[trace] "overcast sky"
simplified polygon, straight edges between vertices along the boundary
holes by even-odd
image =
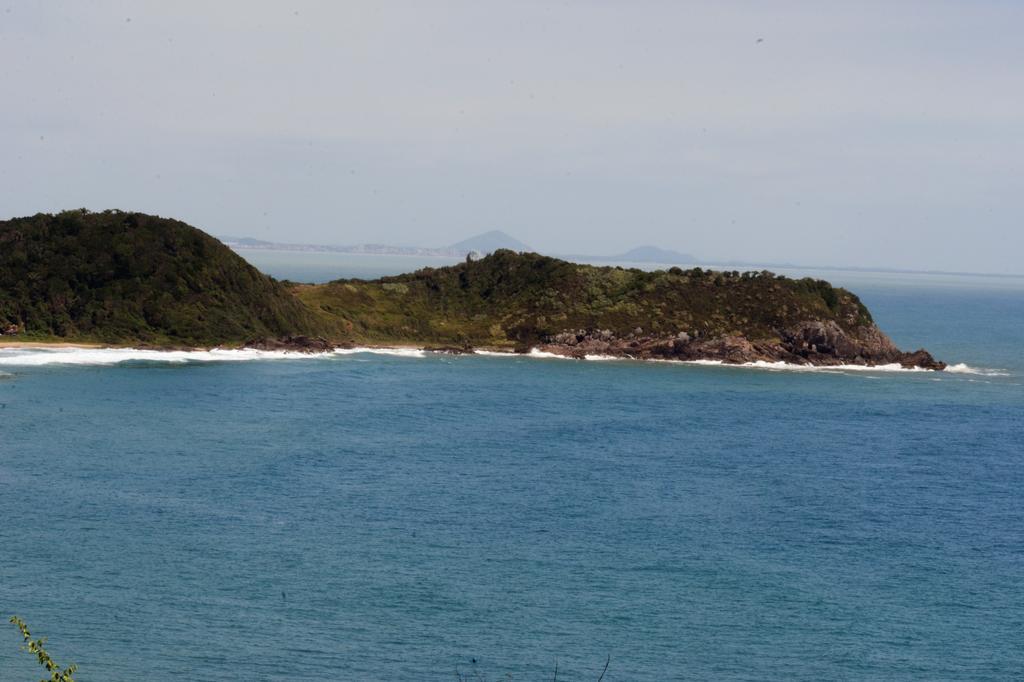
[[[646,242],[716,259],[1024,273],[1024,2],[464,2],[47,2],[0,0],[0,218],[76,207],[133,209],[181,218],[214,234],[334,244],[366,242],[441,246],[485,230],[501,229],[548,253],[615,253]]]

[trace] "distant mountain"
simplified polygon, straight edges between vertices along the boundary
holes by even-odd
[[[382,244],[358,244],[345,246],[314,244],[272,242],[245,237],[219,236],[219,238],[230,248],[237,250],[294,251],[305,252],[317,252],[374,255],[391,255],[448,258],[461,258],[466,255],[446,248],[439,249],[433,248],[393,246]]]
[[[355,244],[346,246],[271,242],[247,237],[224,236],[220,237],[230,248],[284,251],[305,251],[379,255],[410,255],[423,257],[462,258],[473,251],[486,255],[503,248],[522,253],[535,251],[532,247],[500,230],[493,230],[466,239],[446,247],[434,248],[399,246],[379,244]],[[598,263],[611,262],[648,263],[670,265],[691,265],[701,262],[693,255],[649,245],[643,245],[617,255],[606,256],[584,255],[567,255],[563,257],[573,261]]]
[[[630,262],[657,263],[666,264],[691,264],[699,262],[697,258],[690,254],[681,253],[673,250],[664,249],[654,246],[645,245],[634,248],[622,254],[607,258],[607,260]]]
[[[249,249],[283,251],[303,251],[382,255],[411,255],[425,257],[452,258],[461,258],[474,251],[485,255],[499,249],[508,249],[519,252],[527,252],[532,250],[529,246],[503,232],[495,230],[472,237],[447,247],[435,248],[396,246],[381,244],[357,244],[344,246],[271,242],[247,237],[223,236],[219,237],[230,247],[236,249]]]
[[[469,238],[454,244],[449,247],[451,251],[463,253],[475,251],[485,254],[491,253],[499,249],[508,249],[519,252],[532,252],[532,248],[522,242],[499,230],[494,230]]]
[[[219,236],[218,238],[224,243],[230,246],[236,246],[244,248],[272,248],[276,243],[247,237]]]

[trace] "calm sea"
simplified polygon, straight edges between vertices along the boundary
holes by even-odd
[[[1024,662],[1024,279],[823,273],[858,292],[898,343],[965,366],[955,373],[807,371],[498,357],[355,353],[300,359],[187,356],[0,350],[0,613],[26,618],[61,663],[78,662],[81,682],[156,680],[455,680],[456,671],[486,679],[550,680],[557,661],[559,680],[595,680],[609,658],[606,680],[915,679],[1020,679]],[[11,625],[0,626],[0,679],[27,682],[42,675]],[[334,265],[328,277],[381,275],[388,267]],[[301,280],[301,264],[262,264],[272,274]]]

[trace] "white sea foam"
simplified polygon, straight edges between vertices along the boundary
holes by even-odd
[[[579,360],[582,359],[588,361],[628,361],[634,359],[627,356],[616,356],[604,354],[585,354],[582,358],[544,351],[537,348],[532,348],[528,354],[529,357],[543,359]]]
[[[513,351],[496,351],[488,350],[474,349],[473,354],[477,355],[495,357],[513,357],[519,355]]]
[[[805,365],[782,362],[757,361],[748,363],[732,364],[716,360],[693,360],[691,361],[674,361],[684,364],[777,371],[814,372],[834,373],[853,372],[882,373],[910,373],[933,372],[934,370],[917,367],[904,367],[897,363],[873,366],[850,364],[828,365]],[[977,370],[962,365],[965,369],[959,373],[983,373],[988,370]]]
[[[331,351],[335,355],[374,354],[413,358],[422,358],[427,356],[428,351],[422,349],[410,348],[386,348],[364,347],[357,347],[355,348],[341,348]]]
[[[362,348],[342,349],[321,353],[307,353],[282,350],[234,349],[191,350],[187,351],[122,348],[82,348],[66,347],[52,349],[38,348],[0,349],[0,366],[93,365],[111,365],[135,361],[177,364],[211,362],[236,362],[240,361],[323,358],[335,355],[347,355],[363,353],[381,354],[405,357],[425,357],[426,351],[406,348]]]
[[[283,350],[223,349],[176,351],[124,348],[104,348],[63,347],[59,348],[0,348],[0,366],[21,367],[55,365],[113,365],[125,362],[157,362],[177,364],[211,362],[228,362],[287,359],[291,360],[369,354],[409,358],[424,358],[434,353],[423,349],[388,347],[360,347],[334,350],[321,353],[307,353]],[[675,364],[775,371],[820,372],[932,372],[922,368],[905,368],[896,363],[876,366],[844,365],[819,366],[760,361],[738,364],[725,363],[719,360],[649,360],[655,362]],[[986,376],[1011,376],[1010,372],[1001,369],[977,368],[959,362],[946,368],[947,373]],[[526,356],[537,359],[575,360],[575,358],[534,348]],[[588,361],[629,361],[633,358],[600,354],[590,354],[583,357]],[[475,350],[476,355],[510,357],[518,354],[499,351]],[[0,378],[11,375],[0,371]]]
[[[562,355],[541,350],[537,348],[532,348],[528,354],[529,357],[541,359],[557,359],[570,360],[575,359],[568,356]]]
[[[880,372],[917,373],[925,372],[932,373],[934,370],[917,367],[906,368],[897,363],[871,366],[850,364],[830,365],[804,365],[781,362],[756,361],[751,363],[729,364],[716,360],[680,361],[686,364],[783,371],[822,372],[863,372],[876,373]],[[999,369],[977,368],[960,363],[946,367],[945,372],[957,374],[967,374],[987,376],[1011,376],[1009,372]]]
[[[221,362],[278,359],[290,359],[306,357],[306,354],[286,351],[270,351],[251,349],[221,349],[182,351],[171,351],[125,348],[64,348],[54,349],[33,348],[29,349],[0,349],[0,366],[87,365],[109,365],[133,361],[158,362],[180,364],[190,362]]]
[[[912,372],[931,371],[921,368],[905,368],[896,363],[884,365],[869,366],[855,365],[804,365],[782,362],[755,361],[748,363],[726,363],[720,360],[707,359],[691,360],[657,359],[641,360],[641,362],[650,362],[685,365],[724,367],[728,368],[768,370],[779,371],[814,371],[819,372],[856,371],[879,372]],[[636,359],[626,356],[618,356],[603,354],[587,354],[582,357],[587,361],[632,361]],[[547,359],[577,359],[571,357],[532,348],[528,357]]]
[[[950,373],[963,374],[972,374],[986,376],[1011,376],[1010,372],[1004,369],[988,368],[977,368],[969,366],[963,363],[959,363],[948,366],[945,371]]]
[[[693,360],[691,361],[680,361],[685,364],[755,369],[775,371],[826,372],[862,371],[867,372],[918,372],[931,371],[919,367],[909,368],[903,367],[897,363],[871,366],[847,364],[833,365],[806,365],[782,362],[757,361],[746,363],[733,364],[715,360]]]
[[[870,366],[850,364],[830,365],[803,365],[794,363],[761,361],[735,364],[711,359],[691,360],[651,359],[644,362],[653,362],[674,364],[777,371],[816,372],[832,373],[851,372],[886,373],[894,372],[907,373],[933,372],[933,370],[917,367],[908,368],[896,363]],[[1009,372],[999,369],[976,368],[960,363],[946,367],[946,372],[958,374],[972,374],[986,376],[1011,376]],[[628,361],[634,358],[601,354],[587,354],[583,359],[590,361]],[[529,356],[535,358],[575,359],[535,348],[530,351]]]

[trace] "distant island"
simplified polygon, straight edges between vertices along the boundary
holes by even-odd
[[[280,282],[259,272],[222,242],[180,221],[138,213],[78,210],[0,221],[0,333],[13,339],[130,345],[159,348],[230,347],[278,348],[311,351],[358,345],[406,345],[456,352],[484,349],[522,353],[535,349],[571,357],[594,355],[667,360],[716,360],[728,363],[763,361],[819,365],[884,365],[941,369],[946,366],[922,349],[911,353],[899,350],[878,327],[855,294],[821,280],[783,278],[768,272],[719,272],[698,268],[651,271],[622,267],[583,265],[536,254],[504,249],[459,264],[373,280],[340,280],[318,285]]]
[[[228,246],[237,250],[260,250],[377,255],[394,255],[445,258],[463,258],[469,255],[485,255],[503,249],[519,252],[535,252],[530,246],[500,230],[492,230],[466,239],[446,247],[433,248],[401,246],[369,243],[340,246],[313,244],[273,242],[246,237],[223,236],[219,238]],[[701,262],[695,256],[645,244],[620,254],[608,256],[596,255],[564,255],[559,257],[568,260],[591,262],[647,263],[666,264],[697,264]]]
[[[456,243],[449,247],[452,251],[462,256],[472,253],[477,253],[483,255],[502,249],[506,249],[519,252],[529,252],[533,250],[530,246],[499,230],[493,230]]]
[[[273,242],[244,237],[235,237],[225,236],[220,238],[226,245],[234,249],[244,249],[262,250],[375,255],[393,255],[442,258],[463,258],[469,255],[484,255],[500,249],[507,249],[523,252],[532,250],[529,246],[499,230],[492,230],[445,247],[432,248],[388,245],[370,243],[336,246],[329,245]]]
[[[860,266],[810,263],[755,261],[701,258],[694,255],[651,245],[642,245],[619,254],[607,255],[555,253],[544,254],[583,264],[645,264],[667,266],[705,266],[720,270],[777,268],[827,271],[960,276],[978,276],[1006,279],[1022,279],[1024,274],[898,268],[875,265]],[[536,250],[502,231],[494,230],[470,238],[447,247],[428,248],[367,243],[343,246],[301,243],[287,243],[266,241],[247,237],[220,236],[220,240],[233,249],[240,250],[290,251],[362,255],[409,256],[421,258],[461,259],[469,255],[479,256],[504,248],[519,252],[532,252]]]

